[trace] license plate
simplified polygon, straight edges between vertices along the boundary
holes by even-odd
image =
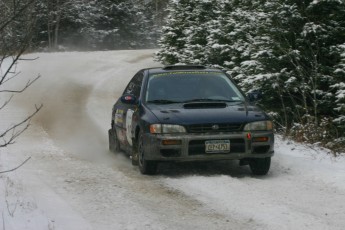
[[[212,140],[210,141],[205,141],[205,152],[208,153],[229,153],[230,151],[230,140]]]

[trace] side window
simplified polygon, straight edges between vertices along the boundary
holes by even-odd
[[[143,72],[140,72],[136,74],[129,83],[127,87],[124,92],[124,94],[132,94],[138,98],[140,96],[140,92],[143,79]]]

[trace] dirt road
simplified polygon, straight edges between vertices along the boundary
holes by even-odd
[[[141,68],[160,65],[152,61],[153,51],[149,50],[136,51],[41,54],[32,54],[31,57],[39,56],[38,61],[21,63],[20,68],[27,78],[39,73],[43,77],[19,97],[15,98],[14,105],[22,111],[32,111],[34,103],[44,103],[44,108],[35,118],[29,131],[20,139],[20,143],[11,147],[12,155],[8,158],[14,163],[22,154],[33,157],[30,164],[26,165],[25,171],[30,180],[21,180],[28,193],[34,193],[32,202],[47,219],[52,229],[255,229],[341,229],[345,224],[344,216],[345,210],[344,204],[345,186],[338,183],[343,177],[335,178],[326,172],[319,179],[317,168],[325,166],[309,154],[298,156],[298,153],[290,155],[283,154],[290,145],[281,141],[273,161],[273,167],[268,176],[261,178],[252,177],[248,168],[238,166],[236,162],[225,162],[205,164],[184,164],[176,165],[164,164],[159,167],[160,175],[154,176],[142,176],[136,167],[132,166],[129,159],[121,154],[113,154],[108,151],[107,131],[110,126],[111,107],[133,75]],[[345,170],[335,162],[335,170]],[[310,164],[302,163],[310,159]],[[303,148],[295,151],[304,152]]]

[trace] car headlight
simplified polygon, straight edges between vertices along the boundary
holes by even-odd
[[[175,133],[186,133],[186,129],[182,126],[178,125],[162,124],[153,124],[151,125],[150,126],[150,133],[155,134]]]
[[[268,131],[273,130],[273,125],[272,121],[257,121],[259,122],[254,122],[246,124],[244,128],[244,131]]]

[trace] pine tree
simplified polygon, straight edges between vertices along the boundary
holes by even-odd
[[[90,1],[84,0],[45,0],[36,2],[37,28],[35,41],[38,46],[47,47],[51,49],[58,49],[60,45],[75,48],[100,49],[115,49],[153,47],[156,45],[158,30],[157,24],[155,24],[155,15],[151,12],[155,10],[150,4],[137,0],[128,1],[122,0],[94,0]]]
[[[209,31],[205,25],[216,16],[217,12],[214,10],[217,5],[217,0],[194,0],[190,1],[184,0],[173,0],[168,8],[169,14],[166,25],[162,29],[162,36],[159,42],[162,51],[157,53],[157,58],[164,63],[169,64],[180,62],[181,63],[187,63],[202,64],[206,62],[207,58],[204,54],[208,41]]]
[[[261,104],[274,115],[277,123],[281,125],[287,134],[290,132],[304,141],[316,142],[321,140],[324,144],[339,136],[344,136],[344,101],[345,77],[344,72],[345,10],[345,1],[335,0],[271,0],[267,1],[253,0],[190,1],[174,0],[170,6],[167,24],[163,29],[163,34],[160,41],[161,49],[157,54],[157,59],[166,64],[182,63],[195,63],[221,67],[227,70],[246,92],[253,90],[260,90],[265,94]],[[206,3],[212,3],[208,6],[208,10],[201,15],[207,20],[200,20],[201,9]],[[338,126],[336,130],[334,124]]]

